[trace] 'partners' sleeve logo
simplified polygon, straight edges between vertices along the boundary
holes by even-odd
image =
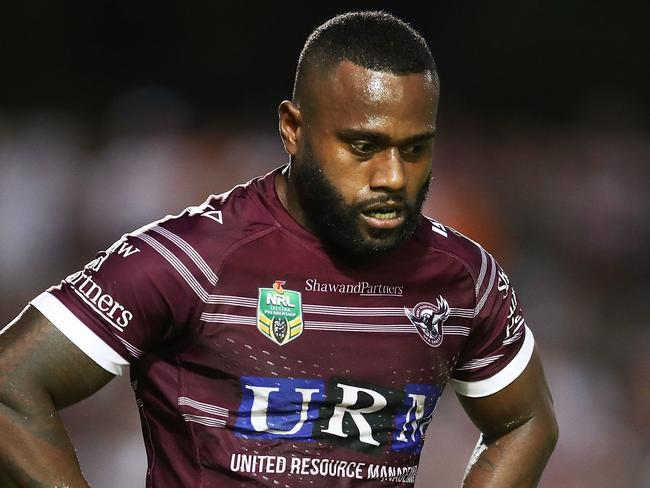
[[[95,312],[113,327],[122,333],[124,329],[134,317],[133,313],[115,299],[110,294],[105,292],[100,285],[94,282],[91,275],[83,273],[85,271],[79,271],[67,277],[63,280],[68,283],[76,295],[80,298]]]

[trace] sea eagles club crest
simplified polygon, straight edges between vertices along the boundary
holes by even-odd
[[[450,313],[450,309],[447,301],[441,296],[439,296],[435,305],[427,302],[422,302],[417,304],[412,311],[404,307],[405,314],[415,326],[422,339],[429,345],[433,347],[437,347],[442,343],[443,337],[443,332],[442,325],[447,319]]]
[[[300,336],[303,330],[301,298],[300,292],[284,289],[283,285],[287,282],[278,280],[269,288],[259,288],[257,312],[257,326],[259,331],[278,345],[284,345]]]

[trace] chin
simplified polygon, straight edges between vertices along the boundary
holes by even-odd
[[[404,240],[400,238],[399,233],[394,234],[389,237],[385,237],[380,239],[376,238],[366,238],[362,244],[357,243],[355,247],[355,253],[359,256],[373,257],[387,253],[398,248],[404,244]]]
[[[387,230],[379,230],[369,231],[364,237],[364,244],[369,247],[380,248],[386,250],[390,250],[400,246],[406,239],[404,236],[403,227]]]

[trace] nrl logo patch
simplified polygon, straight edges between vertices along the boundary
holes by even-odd
[[[450,312],[450,308],[447,301],[441,296],[439,296],[435,305],[427,302],[420,302],[414,307],[412,311],[404,307],[405,314],[416,328],[422,339],[429,345],[433,347],[437,347],[442,343],[443,337],[443,333],[442,324],[448,319]]]
[[[278,345],[284,345],[300,336],[303,331],[303,326],[301,300],[301,293],[283,288],[285,281],[276,280],[271,288],[259,288],[257,312],[257,326],[259,331]]]

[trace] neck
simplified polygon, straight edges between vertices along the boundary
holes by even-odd
[[[308,224],[308,220],[302,207],[299,202],[294,180],[292,179],[291,170],[291,165],[289,164],[279,173],[275,177],[275,186],[278,197],[282,205],[289,214],[303,227],[311,231],[311,227]]]

